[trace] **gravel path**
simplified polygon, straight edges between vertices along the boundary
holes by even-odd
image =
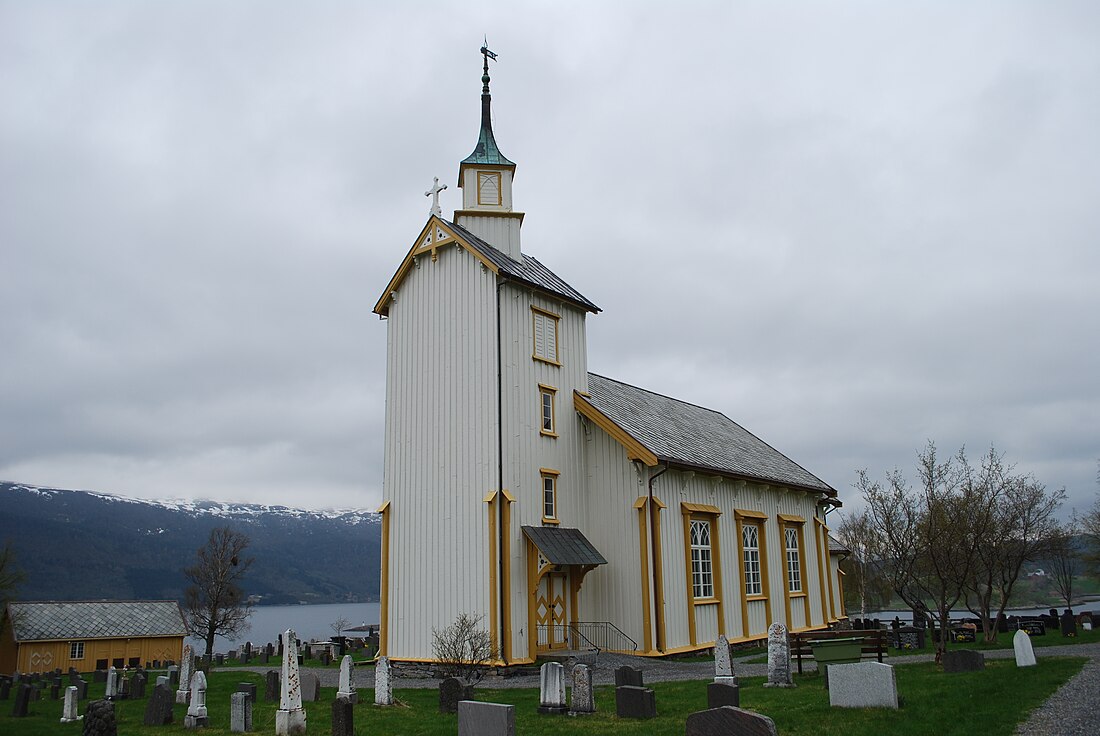
[[[1055,656],[1086,656],[1091,659],[1080,672],[1061,687],[1018,728],[1016,733],[1028,736],[1100,736],[1100,644],[1079,644],[1062,646],[1035,648],[1037,659]],[[645,682],[654,682],[710,679],[713,675],[713,662],[691,662],[652,659],[627,655],[605,653],[600,655],[592,666],[594,684],[605,685],[614,684],[614,670],[623,665],[629,665],[644,670]],[[509,677],[489,676],[479,686],[489,689],[520,688],[537,688],[540,682],[537,675]],[[746,664],[744,659],[758,659],[761,655],[733,660],[737,676],[763,676],[767,674],[767,664]],[[438,679],[393,678],[394,688],[435,688],[440,683]],[[356,667],[353,671],[353,683],[360,688],[372,688],[374,684],[374,667]],[[338,683],[338,669],[327,668],[305,670],[317,675],[323,687],[336,687]],[[932,661],[935,655],[888,656],[889,663],[900,664]],[[985,651],[985,656],[990,659],[1010,659],[1014,657],[1013,649]],[[272,667],[230,668],[263,673]],[[809,661],[803,664],[804,672],[816,671],[816,663]]]

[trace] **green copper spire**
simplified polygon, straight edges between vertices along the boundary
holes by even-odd
[[[491,126],[491,97],[489,87],[490,77],[487,63],[491,59],[495,60],[497,55],[489,50],[486,43],[480,50],[484,58],[482,100],[482,114],[481,125],[478,142],[474,150],[461,164],[511,166],[516,165],[506,158],[500,151],[496,143]]]

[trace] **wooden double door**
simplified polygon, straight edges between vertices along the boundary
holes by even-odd
[[[536,597],[536,621],[538,625],[538,649],[544,650],[566,649],[569,641],[568,622],[568,572],[548,572],[540,579]]]

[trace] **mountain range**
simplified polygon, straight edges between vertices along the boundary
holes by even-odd
[[[13,596],[20,600],[181,599],[187,582],[181,570],[194,563],[197,550],[206,544],[212,529],[225,525],[250,537],[247,554],[255,559],[241,587],[260,604],[323,603],[379,600],[381,516],[364,510],[309,511],[284,507],[202,501],[172,502],[140,500],[96,492],[41,487],[0,481],[0,544],[11,543],[15,566],[24,576]]]

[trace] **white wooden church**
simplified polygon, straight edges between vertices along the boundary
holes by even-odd
[[[718,411],[686,403],[587,371],[585,319],[601,310],[521,247],[522,214],[512,198],[516,165],[500,152],[492,131],[488,67],[491,52],[485,50],[480,133],[474,151],[458,165],[462,204],[449,221],[441,216],[436,185],[432,212],[373,309],[387,324],[387,382],[382,556],[380,653],[399,661],[431,661],[433,629],[443,629],[463,613],[481,616],[499,651],[500,665],[529,663],[552,649],[597,647],[654,656],[710,648],[721,632],[734,642],[765,638],[770,622],[783,621],[794,631],[826,627],[845,617],[837,554],[830,554],[825,512],[841,504],[834,489]]]

